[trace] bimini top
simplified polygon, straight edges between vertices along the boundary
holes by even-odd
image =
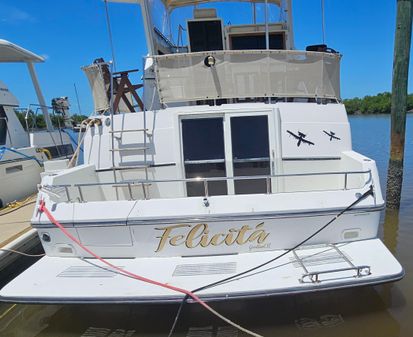
[[[168,9],[172,9],[185,6],[202,4],[206,3],[215,2],[226,2],[230,1],[239,2],[262,3],[266,2],[265,0],[161,0]],[[133,3],[140,3],[144,0],[107,0],[110,2]],[[280,6],[282,0],[268,0],[267,2],[270,3]]]
[[[44,58],[33,53],[25,49],[6,40],[0,39],[0,63],[17,62],[27,62],[31,63],[44,62]]]

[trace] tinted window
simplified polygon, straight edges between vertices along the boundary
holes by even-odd
[[[205,178],[210,177],[226,177],[225,161],[221,163],[211,163],[193,164],[189,164],[185,165],[186,178],[194,178],[201,177]],[[208,195],[223,195],[227,194],[227,184],[225,180],[221,181],[212,181],[208,182]],[[188,182],[187,185],[187,196],[201,196],[205,195],[205,191],[204,182]]]
[[[270,167],[269,154],[268,121],[267,116],[247,116],[243,117],[231,117],[231,131],[233,159],[234,176],[254,176],[261,175],[265,176],[271,173]],[[267,191],[267,183],[265,179],[250,179],[246,180],[234,180],[235,194],[241,194],[264,193]]]
[[[5,145],[6,141],[7,131],[7,125],[6,114],[4,110],[3,106],[0,106],[0,145]]]
[[[200,119],[182,120],[182,129],[183,143],[184,161],[204,160],[223,159],[225,158],[223,130],[223,122],[222,118],[202,118]]]
[[[269,158],[269,151],[268,128],[267,116],[247,116],[245,117],[235,117],[231,118],[231,125],[232,147],[234,161],[237,159],[264,158]]]
[[[207,20],[205,21],[188,21],[189,38],[190,42],[191,52],[222,50],[223,48],[222,31],[221,20]]]
[[[203,118],[201,119],[188,119],[182,120],[182,131],[185,172],[186,178],[226,177],[223,126],[223,118]],[[208,182],[208,195],[220,195],[227,194],[227,182],[224,180],[220,181]],[[205,195],[204,182],[191,182],[187,184],[187,196],[201,196]]]
[[[261,175],[265,176],[270,175],[270,161],[254,161],[256,162],[234,163],[234,176],[248,176]],[[252,179],[250,180],[236,180],[234,185],[236,194],[244,194],[263,193],[267,193],[267,183],[265,179]]]
[[[261,34],[259,35],[232,36],[231,37],[231,49],[236,50],[247,50],[262,49],[266,49],[266,43],[265,34]],[[270,34],[269,39],[269,49],[284,49],[284,38],[283,34]]]

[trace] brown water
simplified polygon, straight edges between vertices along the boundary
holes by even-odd
[[[404,266],[406,273],[405,279],[393,284],[291,296],[275,297],[266,299],[213,304],[214,308],[239,323],[265,336],[324,337],[322,336],[407,337],[413,336],[413,174],[413,116],[409,116],[406,143],[406,153],[404,187],[400,213],[383,215],[380,234],[386,244]],[[175,305],[150,306],[128,305],[80,305],[66,306],[44,305],[1,305],[0,306],[0,337],[110,337],[167,336],[177,309]],[[387,164],[389,143],[388,139],[389,117],[351,117],[353,136],[353,146],[355,150],[376,159],[384,187]],[[178,324],[175,336],[206,337],[213,336],[226,337],[246,336],[212,316],[197,305],[186,305]]]

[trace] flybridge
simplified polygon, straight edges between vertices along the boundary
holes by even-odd
[[[310,47],[305,51],[294,51],[293,24],[291,13],[291,1],[270,0],[266,1],[217,1],[183,0],[159,0],[147,1],[115,0],[115,2],[141,3],[149,56],[145,59],[145,106],[153,106],[154,97],[158,98],[161,105],[176,104],[217,104],[251,102],[292,101],[298,98],[310,101],[327,100],[335,102],[341,99],[340,90],[340,65],[341,55],[323,45]]]

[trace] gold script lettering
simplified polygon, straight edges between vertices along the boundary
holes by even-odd
[[[183,243],[184,242],[178,242],[186,237],[184,236],[186,235],[179,235],[172,237],[170,240],[170,244],[173,246],[177,246]]]
[[[245,235],[247,231],[251,230],[251,228],[249,226],[245,225],[244,226],[243,225],[239,231],[238,235],[236,239],[236,242],[240,245],[246,244],[247,240],[244,241],[244,235]]]
[[[263,244],[271,233],[267,233],[264,228],[264,221],[255,226],[255,228],[245,225],[240,228],[231,228],[225,233],[217,233],[210,236],[210,232],[208,224],[203,223],[194,225],[187,225],[183,224],[157,228],[154,229],[163,231],[162,235],[157,237],[160,239],[158,246],[155,252],[160,252],[168,244],[171,246],[176,246],[185,245],[186,247],[191,249],[199,246],[205,248],[209,246],[219,246],[223,244],[227,246],[231,246],[235,244],[242,246],[249,242],[250,243],[256,242],[258,244]],[[189,231],[185,234],[174,234],[173,231],[180,228],[188,228]]]
[[[197,224],[196,226],[191,229],[187,236],[185,243],[188,248],[194,248],[200,244],[200,242],[194,243],[194,240],[199,238],[200,237],[204,234],[204,231],[209,227],[205,224]]]
[[[168,239],[169,237],[170,239],[170,233],[171,233],[173,229],[185,227],[191,227],[191,225],[186,225],[180,224],[182,225],[176,225],[167,227],[159,228],[154,228],[157,230],[163,230],[164,232],[161,237],[156,237],[160,239],[159,245],[155,251],[156,252],[157,252],[161,251],[164,247]],[[174,240],[174,242],[175,244],[177,240]],[[184,238],[184,237],[185,236],[181,237]]]
[[[235,241],[234,237],[233,239],[234,233],[238,232],[238,230],[231,228],[229,231],[229,232],[226,236],[224,240],[224,242],[227,246],[231,246]]]
[[[225,237],[225,234],[221,233],[217,233],[219,234],[215,234],[211,239],[210,244],[214,246],[218,246],[222,244],[225,241],[223,240],[219,242],[218,241],[220,237]]]
[[[252,233],[248,239],[248,242],[252,242],[256,240],[257,240],[257,243],[260,244],[264,242],[269,235],[269,233],[266,233],[264,229],[260,229],[263,227],[264,223],[261,223],[257,225],[254,232]]]

